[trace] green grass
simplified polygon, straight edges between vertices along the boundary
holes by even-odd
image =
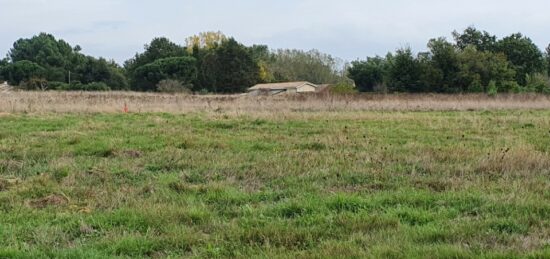
[[[165,114],[11,115],[0,117],[0,258],[211,257],[285,257],[458,258],[550,258],[550,111],[486,111],[482,112],[403,112],[295,113],[280,115]]]

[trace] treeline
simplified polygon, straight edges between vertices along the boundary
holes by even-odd
[[[0,64],[0,80],[7,80],[11,84],[24,89],[85,90],[124,90],[147,91],[184,92],[239,93],[258,83],[308,80],[314,83],[337,83],[346,79],[341,70],[340,60],[314,50],[306,52],[299,50],[279,50],[271,51],[266,45],[256,45],[248,47],[219,32],[207,32],[188,38],[183,46],[164,38],[155,38],[145,46],[144,52],[138,53],[121,66],[101,58],[97,59],[80,53],[80,46],[72,47],[66,42],[48,34],[43,33],[28,39],[21,39],[14,43],[6,58]]]
[[[53,89],[67,90],[71,89],[86,90],[128,89],[128,84],[123,69],[114,62],[101,58],[97,59],[80,53],[82,47],[78,46],[73,47],[63,40],[56,40],[52,35],[41,34],[30,39],[21,39],[15,42],[7,57],[0,62],[0,80],[8,80],[10,84],[18,86],[24,89]]]
[[[383,57],[377,56],[345,64],[341,60],[315,50],[308,51],[294,50],[271,50],[265,45],[246,46],[220,32],[206,32],[190,37],[181,45],[166,38],[156,38],[146,45],[143,51],[120,65],[113,61],[84,55],[80,46],[73,46],[49,34],[42,33],[31,38],[16,41],[5,59],[0,60],[0,80],[7,80],[11,85],[30,90],[118,90],[211,93],[241,93],[254,84],[261,83],[293,81],[308,81],[318,84],[337,84],[340,91],[383,92],[427,92],[450,93],[483,92],[493,94],[499,92],[531,92],[550,93],[550,46],[543,52],[529,38],[517,33],[501,39],[487,32],[470,27],[462,32],[453,32],[453,42],[443,38],[431,39],[428,44],[428,51],[416,54],[409,48],[402,48]]]
[[[480,31],[472,26],[461,32],[453,32],[454,41],[450,42],[443,38],[431,39],[428,44],[429,52],[422,52],[415,55],[410,48],[403,48],[388,54],[384,57],[370,57],[363,61],[354,61],[348,69],[348,76],[354,80],[358,89],[365,92],[373,91],[394,92],[427,92],[450,93],[481,92],[493,94],[500,92],[531,92],[550,93],[550,46],[543,52],[528,38],[519,33],[499,39],[495,36],[485,31]]]

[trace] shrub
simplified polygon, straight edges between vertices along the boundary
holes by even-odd
[[[202,88],[204,89],[200,89],[197,93],[200,95],[207,95],[211,93],[207,90],[209,89]]]
[[[498,89],[495,81],[493,80],[492,79],[489,83],[488,87],[486,88],[488,89],[487,92],[489,96],[496,96],[498,92]]]
[[[483,86],[480,80],[478,79],[476,80],[474,80],[468,87],[468,92],[479,93],[483,92]]]
[[[534,74],[528,75],[526,77],[526,86],[527,90],[531,92],[546,93],[550,93],[550,80],[548,76],[538,73]]]
[[[53,81],[55,82],[48,82],[48,88],[51,90],[65,90],[70,88],[68,83]]]
[[[23,81],[19,84],[19,88],[26,90],[40,90],[44,91],[48,89],[49,84],[47,80],[43,78],[31,78],[31,79],[24,81]]]
[[[83,84],[79,82],[75,83],[68,84],[62,83],[55,84],[60,88],[57,88],[57,90],[74,91],[110,91],[111,89],[105,83],[101,82],[95,82],[87,84]]]
[[[503,81],[505,82],[501,82],[498,86],[498,92],[521,92],[523,91],[521,86],[515,81]]]
[[[353,94],[358,92],[357,88],[353,85],[349,83],[347,83],[343,82],[345,83],[340,83],[335,85],[331,87],[330,91],[333,93],[338,94]]]
[[[167,93],[191,93],[190,87],[187,85],[183,85],[180,81],[168,79],[167,80],[163,80],[161,81],[156,85],[157,91]]]
[[[383,93],[388,93],[388,89],[386,84],[385,83],[381,83],[376,85],[375,85],[373,89],[374,92]]]

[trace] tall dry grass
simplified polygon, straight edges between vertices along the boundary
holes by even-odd
[[[375,94],[351,95],[332,95],[326,94],[283,96],[263,96],[257,97],[238,95],[212,95],[206,96],[127,92],[0,92],[0,113],[40,113],[45,112],[64,113],[68,112],[87,113],[104,112],[108,113],[121,112],[126,104],[130,112],[157,112],[180,113],[203,111],[218,111],[239,113],[244,112],[264,112],[271,113],[301,111],[305,112],[328,111],[369,111],[373,110],[390,111],[455,111],[478,110],[533,109],[550,109],[550,96],[527,94],[510,94],[491,97],[481,94],[444,95],[440,94],[393,94],[389,95]]]

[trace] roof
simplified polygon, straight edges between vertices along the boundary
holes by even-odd
[[[303,86],[308,85],[317,88],[318,86],[309,82],[303,81],[299,82],[292,82],[278,83],[262,84],[258,84],[250,88],[249,87],[249,91],[258,90],[282,90],[293,89],[297,89]]]

